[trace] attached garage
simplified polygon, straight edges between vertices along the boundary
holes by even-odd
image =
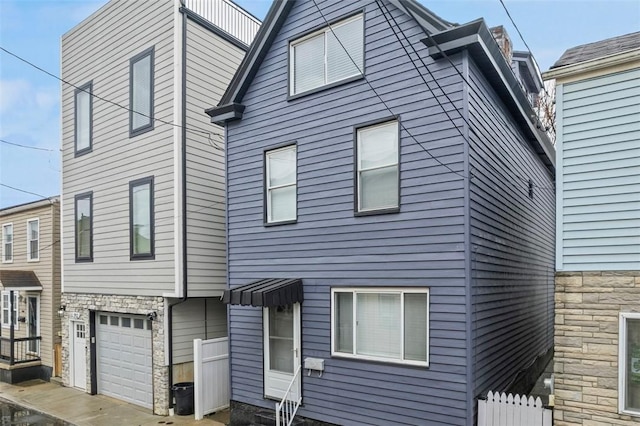
[[[106,395],[148,408],[153,409],[153,400],[152,341],[152,323],[144,316],[102,312],[97,315],[96,327],[97,387],[98,393]]]

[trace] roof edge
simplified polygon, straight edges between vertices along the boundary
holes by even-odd
[[[624,64],[630,62],[637,60],[640,60],[640,48],[630,50],[586,61],[551,69],[542,73],[543,80],[561,79],[565,77],[569,77],[578,74]]]
[[[520,86],[510,67],[504,59],[499,47],[495,41],[484,20],[481,18],[476,20],[433,35],[422,40],[424,44],[428,46],[428,53],[435,59],[439,59],[449,54],[457,53],[463,50],[468,50],[471,56],[476,59],[476,63],[485,75],[495,77],[493,82],[489,80],[499,96],[509,108],[525,133],[529,142],[551,173],[555,175],[555,149],[548,137],[536,124],[537,116]]]
[[[61,200],[59,195],[54,196],[38,200],[17,205],[7,207],[0,209],[0,215],[4,216],[6,215],[13,214],[37,208],[43,207],[57,203]]]

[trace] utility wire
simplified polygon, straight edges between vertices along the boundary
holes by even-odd
[[[0,46],[0,50],[1,50],[28,65],[58,80],[63,83],[87,94],[95,98],[103,101],[125,110],[142,116],[154,121],[179,128],[182,128],[189,132],[202,134],[208,136],[208,140],[214,149],[216,149],[224,151],[224,149],[214,145],[211,140],[211,135],[219,136],[224,141],[224,136],[220,133],[210,131],[194,126],[190,126],[191,128],[164,120],[139,112],[113,101],[97,95],[89,91],[85,88],[80,87],[46,70],[24,58]]]
[[[25,145],[20,144],[0,139],[0,142],[6,144],[15,146],[25,148],[36,150],[51,152],[59,152],[59,150],[50,149]]]
[[[371,83],[369,82],[360,66],[357,64],[340,39],[334,31],[333,26],[328,21],[320,8],[316,2],[316,0],[312,0],[319,13],[326,24],[329,28],[333,35],[349,58],[356,67],[363,77],[364,80],[368,85],[376,96],[388,111],[393,114],[392,110],[377,92]],[[446,164],[442,162],[427,149],[422,143],[417,140],[403,124],[403,123],[399,121],[400,126],[431,158],[439,164],[447,169],[451,172],[463,178],[468,178],[468,176],[454,170]]]
[[[403,48],[409,59],[411,60],[412,64],[427,87],[433,94],[437,101],[437,97],[422,74],[411,56],[397,34],[394,28],[398,28],[411,48],[431,77],[450,103],[458,113],[460,117],[467,125],[469,129],[476,137],[481,138],[467,119],[454,104],[437,80],[415,48],[411,43],[400,27],[395,19],[382,0],[375,0],[378,6],[385,19],[394,33],[399,43]],[[445,52],[441,48],[438,43],[434,40],[429,32],[426,32],[427,36],[432,44],[438,48],[440,54],[448,61],[451,66],[466,84],[468,88],[476,94],[476,96],[481,96],[457,67]],[[490,105],[491,109],[489,111],[493,117],[500,121],[518,141],[519,139],[510,129],[511,126],[502,118],[492,105]],[[449,120],[455,125],[444,106],[438,101]],[[555,191],[555,188],[533,184],[539,188]],[[515,175],[515,177],[528,185],[530,181]],[[386,14],[382,9],[382,5],[393,21],[393,26]]]
[[[60,240],[57,240],[52,243],[46,246],[38,248],[38,253],[39,253],[55,245],[56,244],[60,243]],[[21,252],[17,252],[13,251],[12,254],[12,258],[14,258],[18,256],[24,256],[30,253],[27,251]]]
[[[0,186],[8,188],[13,190],[31,195],[34,195],[39,197],[43,199],[47,199],[51,200],[51,197],[47,197],[40,194],[39,194],[25,190],[11,186],[6,184],[0,183]]]

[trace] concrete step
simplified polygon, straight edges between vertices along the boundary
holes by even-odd
[[[276,416],[274,411],[268,410],[260,410],[254,414],[254,423],[250,426],[276,426]],[[303,426],[305,422],[303,420],[296,416],[292,422],[292,426]]]

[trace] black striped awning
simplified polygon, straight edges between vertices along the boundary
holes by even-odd
[[[267,307],[282,306],[297,303],[301,303],[303,299],[302,279],[263,279],[236,288],[225,290],[222,299],[223,303],[235,305],[247,305],[259,307]]]

